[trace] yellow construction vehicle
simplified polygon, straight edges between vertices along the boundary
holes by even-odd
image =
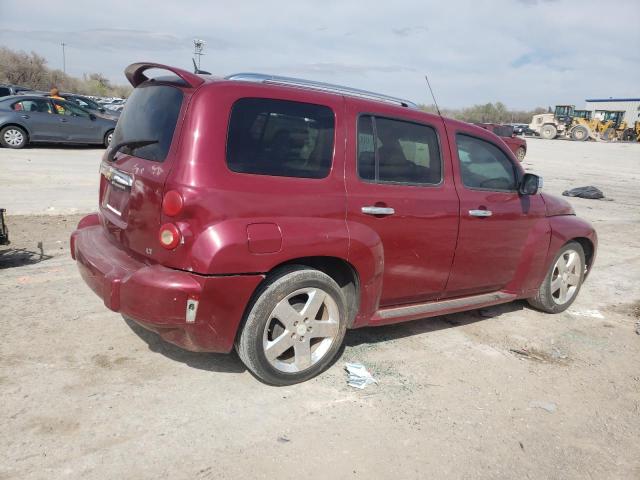
[[[622,134],[622,141],[640,142],[640,121],[636,121],[633,126],[625,129]]]
[[[567,130],[567,134],[572,140],[579,141],[583,141],[590,138],[595,140],[612,141],[621,140],[627,128],[627,124],[623,119],[625,111],[597,111],[595,115],[575,116],[571,125]]]

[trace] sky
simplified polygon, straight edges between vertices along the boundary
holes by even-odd
[[[302,0],[172,1],[102,0],[66,1],[0,0],[0,46],[41,54],[52,68],[62,68],[62,42],[66,43],[66,72],[77,76],[93,72],[103,73],[115,83],[127,83],[122,71],[130,62],[151,61],[191,69],[194,37],[207,41],[201,67],[219,76],[242,72],[257,72],[292,76],[341,84],[409,99],[418,103],[432,103],[423,75],[428,74],[440,107],[456,108],[500,100],[514,110],[561,104],[584,105],[585,98],[640,97],[640,0],[579,0],[420,0],[366,1],[336,0],[308,1]]]

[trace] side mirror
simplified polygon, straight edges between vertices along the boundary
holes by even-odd
[[[91,113],[90,112],[89,117],[92,121],[96,120],[97,116]]]
[[[101,107],[99,110],[101,113],[105,113],[106,110],[104,110],[106,109]]]
[[[520,183],[519,188],[519,193],[522,195],[535,195],[538,191],[543,186],[543,182],[542,178],[534,174],[529,173],[525,173]]]

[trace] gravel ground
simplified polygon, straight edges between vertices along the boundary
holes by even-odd
[[[283,388],[268,387],[253,379],[235,355],[194,354],[173,347],[108,311],[82,282],[68,253],[68,237],[83,212],[95,208],[100,151],[85,149],[31,149],[18,152],[0,150],[0,207],[9,208],[12,246],[0,248],[0,404],[0,479],[47,479],[164,478],[177,479],[252,478],[488,478],[621,479],[640,478],[640,336],[635,331],[640,309],[640,145],[530,140],[525,167],[545,177],[545,190],[556,194],[567,188],[592,184],[602,188],[609,201],[570,199],[578,213],[595,223],[601,245],[595,268],[572,309],[560,315],[545,315],[518,303],[387,327],[349,331],[343,355],[327,373],[304,384]],[[360,392],[345,385],[344,361],[362,361],[380,382]]]

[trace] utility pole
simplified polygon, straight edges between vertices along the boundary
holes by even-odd
[[[193,42],[194,44],[194,56],[196,56],[198,60],[198,65],[197,67],[199,71],[201,67],[201,56],[204,55],[203,50],[206,43],[204,40],[195,39]]]
[[[66,45],[63,41],[61,44],[62,48],[63,66],[63,71],[66,75],[66,64],[65,47],[67,44]]]

